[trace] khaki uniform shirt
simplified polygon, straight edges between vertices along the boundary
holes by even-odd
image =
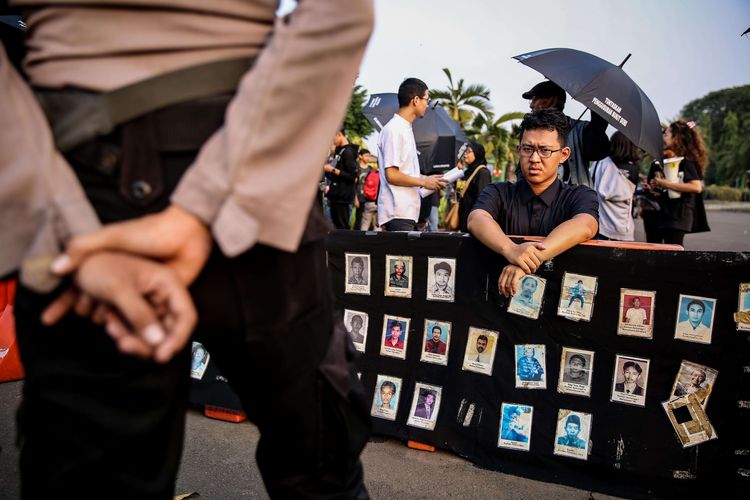
[[[104,92],[185,67],[218,60],[258,56],[252,69],[241,79],[237,92],[227,110],[224,125],[208,140],[174,192],[171,201],[205,221],[225,255],[235,256],[259,242],[287,251],[297,250],[309,212],[299,209],[312,205],[328,146],[345,113],[360,62],[373,25],[373,0],[303,0],[287,18],[276,18],[277,0],[11,0],[11,5],[28,8],[25,19],[29,27],[25,70],[32,86],[55,88],[70,86]],[[33,287],[34,273],[45,274],[48,263],[70,236],[97,229],[99,223],[71,168],[55,149],[49,127],[26,82],[13,70],[0,46],[0,89],[5,107],[0,115],[0,276],[17,269],[24,259],[22,279]]]

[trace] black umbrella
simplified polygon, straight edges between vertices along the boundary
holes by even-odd
[[[424,118],[415,120],[413,127],[415,139],[419,153],[420,169],[423,174],[427,175],[438,172],[443,172],[454,167],[460,147],[468,141],[463,129],[447,113],[441,106],[433,105],[427,108]],[[362,112],[375,128],[379,132],[399,109],[397,94],[393,93],[383,93],[371,95]]]
[[[0,17],[0,44],[3,45],[10,61],[20,71],[22,62],[26,52],[24,41],[25,34],[27,27],[20,16],[12,15],[4,15]]]
[[[0,17],[0,22],[13,27],[21,31],[26,31],[27,26],[24,22],[20,16],[12,15],[5,15]]]
[[[656,158],[661,158],[663,153],[661,126],[658,115],[650,99],[630,77],[620,67],[591,54],[577,50],[565,48],[550,48],[519,55],[512,58],[536,70],[568,92],[573,98],[602,117],[615,128],[620,131],[635,144]]]

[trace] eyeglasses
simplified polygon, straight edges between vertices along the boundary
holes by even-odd
[[[425,100],[429,106],[430,102],[431,104],[431,98],[427,98],[419,96],[415,96],[419,99]]]
[[[564,148],[552,149],[545,147],[537,147],[525,145],[519,145],[519,151],[523,157],[531,157],[536,151],[540,158],[545,159],[550,158],[552,155],[554,153],[562,150]]]

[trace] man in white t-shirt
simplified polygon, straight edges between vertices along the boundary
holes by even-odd
[[[378,142],[378,153],[380,168],[381,187],[378,199],[378,224],[388,231],[415,231],[421,203],[419,191],[420,186],[432,190],[439,190],[448,185],[441,175],[421,176],[416,145],[412,128],[413,122],[418,118],[423,118],[430,102],[428,87],[423,81],[415,78],[408,78],[400,85],[398,93],[399,110],[389,122],[381,130]]]
[[[626,323],[630,324],[639,325],[644,325],[646,321],[647,317],[646,310],[640,307],[640,298],[635,296],[632,300],[632,305],[626,312],[625,319]]]

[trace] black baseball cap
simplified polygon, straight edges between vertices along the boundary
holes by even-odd
[[[531,99],[535,97],[543,98],[548,97],[557,97],[560,101],[562,103],[566,102],[566,92],[558,85],[551,81],[544,81],[537,84],[528,91],[522,94],[522,98],[527,99]]]

